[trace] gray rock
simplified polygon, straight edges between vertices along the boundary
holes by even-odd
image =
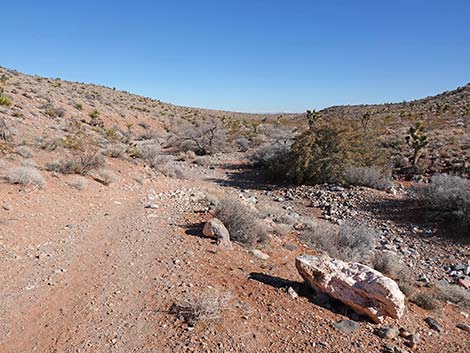
[[[385,327],[378,328],[375,332],[376,335],[382,338],[393,339],[397,337],[400,333],[399,329],[396,327],[389,326],[385,326]]]
[[[334,324],[334,327],[340,331],[347,334],[351,333],[360,327],[360,326],[357,322],[350,320],[342,320]]]
[[[211,238],[216,239],[217,243],[221,248],[229,249],[233,248],[230,239],[230,235],[224,224],[217,218],[214,218],[205,223],[203,230],[204,235]]]
[[[470,333],[470,325],[466,324],[462,324],[460,323],[456,325],[456,327],[468,333]]]
[[[430,328],[436,331],[441,332],[442,330],[442,326],[434,319],[430,317],[426,317],[428,318],[425,318],[425,322],[427,323]]]

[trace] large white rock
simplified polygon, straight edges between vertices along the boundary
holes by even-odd
[[[232,245],[230,240],[230,236],[229,232],[223,223],[217,218],[213,218],[205,223],[203,230],[203,234],[208,237],[215,239],[220,247],[226,249],[231,249]]]
[[[300,274],[311,287],[318,292],[324,293],[344,303],[358,313],[368,317],[373,321],[377,323],[382,321],[383,317],[388,316],[397,319],[401,317],[405,310],[405,296],[400,290],[396,282],[377,271],[365,265],[358,263],[349,263],[324,255],[318,256],[302,255],[296,258],[296,266]]]

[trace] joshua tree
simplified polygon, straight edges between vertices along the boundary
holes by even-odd
[[[416,167],[419,159],[421,157],[424,150],[428,145],[429,143],[427,135],[425,133],[424,128],[421,122],[417,122],[414,126],[410,127],[409,132],[405,139],[406,139],[407,144],[413,148],[413,154],[410,159],[412,163],[413,167]]]
[[[321,118],[321,114],[315,110],[309,111],[311,110],[307,110],[306,113],[309,126],[310,131],[311,130],[314,130],[315,126],[317,123]]]

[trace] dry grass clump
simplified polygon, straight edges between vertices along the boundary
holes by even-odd
[[[332,226],[328,224],[322,225],[316,223],[310,224],[303,234],[303,238],[308,246],[324,251],[334,258],[340,259],[344,261],[367,262],[375,245],[375,241],[378,237],[378,232],[374,229],[362,225],[358,225],[349,222],[337,227]]]
[[[170,313],[174,314],[177,318],[182,320],[191,325],[195,325],[197,322],[202,321],[218,319],[231,298],[231,294],[227,293],[222,294],[215,290],[213,291],[208,291],[200,293],[192,293],[181,299],[176,301],[170,308]]]
[[[267,239],[267,233],[266,229],[262,224],[259,218],[258,212],[242,203],[240,200],[234,197],[227,197],[220,200],[217,206],[215,214],[217,218],[221,220],[227,228],[230,234],[230,239],[245,246],[251,246],[264,241]]]
[[[380,171],[380,169],[373,167],[357,167],[349,166],[345,168],[343,176],[346,183],[352,185],[364,186],[379,190],[387,190],[393,187],[393,183],[389,175],[386,175]]]
[[[431,293],[429,293],[421,291],[413,295],[410,299],[410,301],[414,303],[420,307],[426,310],[434,310],[440,307],[440,303],[437,299],[435,294],[430,292]]]
[[[429,185],[419,187],[415,189],[417,197],[421,204],[430,210],[444,214],[458,221],[464,228],[467,232],[470,228],[470,180],[460,177],[443,174],[439,174],[433,176]]]
[[[47,170],[52,171],[63,174],[74,174],[85,175],[94,170],[100,169],[105,165],[105,161],[102,155],[96,152],[83,152],[85,153],[76,154],[73,159],[69,160],[62,160],[47,164],[46,166]]]
[[[15,152],[21,156],[21,157],[26,158],[30,158],[33,156],[33,152],[32,151],[29,147],[25,146],[18,146],[17,148],[16,146]]]
[[[12,169],[7,172],[6,178],[9,183],[13,184],[28,185],[32,185],[37,186],[41,188],[45,185],[45,181],[40,172],[40,171],[35,168],[31,167],[20,166],[22,167],[17,167]]]
[[[470,291],[462,287],[455,285],[448,284],[446,285],[437,285],[436,287],[437,295],[441,300],[448,301],[465,308],[470,310]]]

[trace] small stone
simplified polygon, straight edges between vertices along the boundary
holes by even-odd
[[[347,334],[351,333],[360,327],[360,326],[357,322],[350,320],[342,320],[334,324],[334,327],[340,331]]]
[[[458,280],[458,284],[463,287],[469,289],[470,287],[470,278],[463,278],[465,279],[460,279]]]
[[[470,325],[466,324],[460,324],[462,323],[458,324],[457,323],[456,327],[468,333],[470,333]]]
[[[409,330],[403,327],[400,327],[399,332],[400,330],[400,336],[404,338],[408,338],[413,335],[412,334]]]
[[[289,287],[287,291],[288,293],[292,298],[293,299],[297,299],[298,297],[298,295],[296,291],[291,287]]]
[[[419,336],[418,334],[414,334],[410,336],[409,336],[406,341],[405,344],[411,348],[415,348],[419,342],[420,340]]]
[[[462,271],[466,270],[466,265],[464,264],[457,264],[459,265],[455,265],[453,269],[456,271]]]
[[[151,209],[158,209],[159,207],[159,205],[155,204],[154,204],[148,203],[150,204],[146,204],[144,207],[144,208]]]
[[[249,251],[252,255],[260,259],[265,260],[269,259],[269,255],[268,255],[257,249],[253,249]]]
[[[400,332],[397,327],[386,326],[376,330],[375,333],[376,335],[382,338],[393,339],[397,337],[400,333]]]
[[[438,332],[441,332],[442,330],[442,326],[434,319],[430,317],[426,317],[424,321],[427,323],[430,328]]]

